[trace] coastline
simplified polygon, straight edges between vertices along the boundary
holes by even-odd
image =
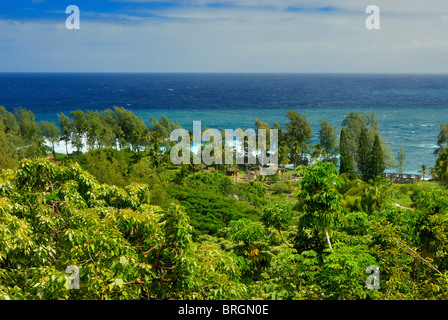
[[[435,161],[433,154],[436,145],[440,122],[448,122],[446,111],[448,104],[448,75],[396,74],[303,74],[183,73],[138,73],[68,73],[0,74],[0,104],[11,112],[21,107],[31,110],[36,115],[36,121],[44,120],[58,123],[57,114],[62,113],[68,114],[74,110],[102,110],[116,106],[124,107],[143,119],[148,126],[150,115],[157,119],[164,115],[180,124],[183,128],[190,129],[194,120],[199,120],[208,128],[253,128],[256,118],[271,124],[278,122],[281,126],[286,122],[285,113],[290,110],[305,114],[311,123],[314,144],[319,130],[319,119],[325,119],[332,125],[341,128],[341,122],[348,112],[356,110],[360,113],[368,114],[370,110],[374,111],[380,125],[379,131],[395,156],[401,145],[406,153],[406,173],[415,174],[422,163],[432,167]],[[61,144],[59,148],[65,154],[65,145]]]

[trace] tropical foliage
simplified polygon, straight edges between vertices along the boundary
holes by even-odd
[[[302,163],[293,171],[299,181],[283,179],[287,172],[272,180],[243,182],[228,175],[225,166],[220,170],[205,170],[202,166],[172,165],[167,155],[170,146],[166,133],[179,125],[163,116],[160,120],[151,119],[152,127],[147,127],[142,120],[121,107],[98,112],[76,110],[68,117],[60,113],[58,130],[47,122],[36,123],[33,114],[24,109],[16,110],[14,114],[0,108],[0,145],[2,149],[0,179],[0,299],[308,299],[448,299],[448,229],[447,150],[440,151],[430,178],[439,180],[405,185],[393,185],[383,175],[390,153],[378,133],[378,124],[373,114],[366,116],[353,113],[345,120],[339,140],[335,135],[336,129],[322,120],[319,145],[311,149],[309,124],[304,115],[288,112],[289,126],[271,126],[278,129],[284,162]],[[53,144],[56,138],[88,152],[45,158],[47,153],[53,154]],[[371,266],[378,267],[380,277],[379,288],[370,290],[366,284]],[[305,152],[315,152],[313,165],[305,165]],[[72,288],[73,276],[79,276],[79,288]],[[257,129],[269,128],[268,123],[258,120]],[[338,151],[341,157],[339,166],[333,162]],[[79,270],[79,274],[69,274],[70,267]],[[45,147],[44,139],[50,142],[49,148]]]

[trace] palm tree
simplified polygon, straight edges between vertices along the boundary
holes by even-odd
[[[364,191],[364,197],[362,201],[362,205],[366,213],[370,215],[373,211],[378,210],[385,204],[389,202],[388,197],[387,199],[388,184],[384,183],[380,180],[374,180],[373,184],[368,186]]]
[[[429,175],[431,175],[431,179],[433,179],[433,181],[436,177],[436,172],[434,167],[432,166],[433,167],[429,167],[428,170]]]
[[[425,176],[428,171],[428,169],[426,165],[424,164],[423,164],[419,166],[419,170],[416,171],[419,172],[422,174],[422,180],[425,180]]]
[[[195,173],[199,172],[201,169],[201,165],[194,164],[190,162],[191,163],[187,165],[189,166],[187,166],[189,171],[193,174],[194,177],[195,175]]]
[[[283,164],[282,175],[282,181],[283,179],[286,163],[289,161],[289,150],[287,145],[281,145],[278,149],[278,160],[280,164]]]
[[[188,173],[189,169],[185,166],[181,166],[179,170],[180,171],[177,171],[173,180],[176,184],[183,185],[185,180],[188,176]]]
[[[299,158],[301,150],[302,150],[301,145],[299,142],[300,141],[294,141],[291,145],[291,152],[294,158],[294,168],[296,168],[298,163]]]
[[[169,152],[167,153],[165,152],[169,151],[168,148],[161,149],[161,145],[164,141],[159,136],[154,134],[150,134],[148,143],[149,147],[147,154],[155,164],[158,168],[163,162],[168,163],[169,158],[164,160],[164,156],[169,156]]]
[[[326,151],[321,144],[317,143],[313,146],[313,150],[311,156],[317,160],[315,161],[318,161],[325,158],[327,156],[327,152]]]

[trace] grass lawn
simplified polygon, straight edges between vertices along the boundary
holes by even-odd
[[[64,153],[56,153],[56,155],[55,159],[57,160],[61,160],[69,157],[68,156],[68,155]]]
[[[402,206],[407,207],[411,207],[412,203],[411,196],[414,192],[429,191],[439,189],[444,187],[435,182],[425,181],[421,181],[413,184],[397,184],[393,185],[392,190],[392,196],[391,200],[396,203]]]

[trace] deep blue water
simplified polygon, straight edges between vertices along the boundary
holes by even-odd
[[[342,74],[18,74],[2,73],[0,77],[0,104],[11,111],[18,107],[30,109],[35,113],[37,121],[44,119],[58,123],[56,114],[63,112],[67,115],[74,109],[99,110],[119,105],[131,110],[149,124],[150,114],[157,118],[164,114],[190,130],[194,120],[202,120],[202,127],[221,128],[254,128],[255,117],[272,124],[275,120],[280,124],[286,123],[286,109],[305,113],[311,122],[316,137],[319,129],[319,119],[324,119],[339,127],[346,114],[354,109],[363,114],[373,110],[380,123],[380,132],[396,156],[400,145],[407,154],[407,172],[415,173],[420,164],[433,165],[435,160],[433,154],[436,145],[440,122],[448,122],[448,75],[382,75]]]

